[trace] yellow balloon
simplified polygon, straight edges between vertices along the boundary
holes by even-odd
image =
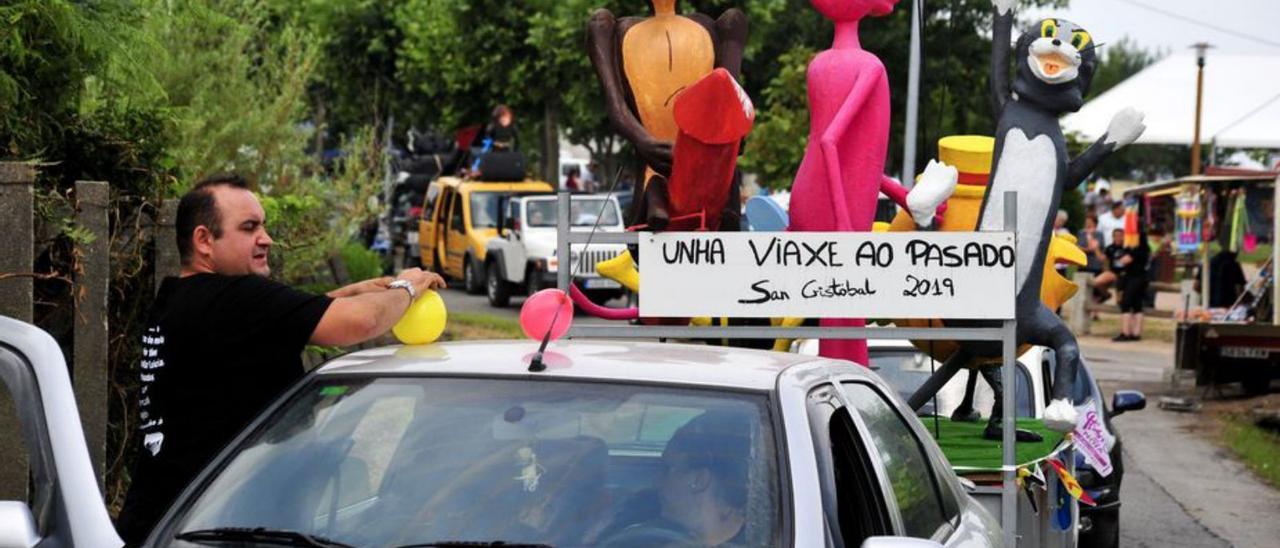
[[[439,338],[444,331],[447,321],[447,311],[444,301],[436,291],[428,290],[410,305],[400,320],[393,326],[392,330],[397,339],[403,343],[413,345],[430,343]]]

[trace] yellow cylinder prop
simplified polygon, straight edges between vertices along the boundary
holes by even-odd
[[[989,179],[995,139],[987,136],[962,135],[943,137],[938,144],[940,161],[958,169],[959,179],[956,190],[947,203],[947,208],[938,229],[945,232],[966,232],[975,230]],[[1056,309],[1072,297],[1077,290],[1076,285],[1058,273],[1054,265],[1061,262],[1082,266],[1087,262],[1084,253],[1078,248],[1075,236],[1056,236],[1051,242],[1044,265],[1044,275],[1041,287],[1041,299],[1049,309]],[[956,343],[949,341],[936,341],[931,345],[926,341],[913,343],[923,351],[928,352],[932,349],[935,359],[944,360],[957,349]],[[888,228],[892,232],[907,232],[915,230],[915,224],[908,212],[900,211]],[[918,327],[941,327],[941,320],[892,320],[897,326]],[[1019,348],[1018,353],[1024,352],[1026,348]]]
[[[393,333],[403,344],[414,345],[428,344],[435,341],[443,334],[447,321],[447,310],[443,300],[436,291],[427,290],[412,303],[401,318],[392,328]]]

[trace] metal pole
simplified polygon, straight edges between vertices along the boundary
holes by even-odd
[[[1276,276],[1276,270],[1280,265],[1280,224],[1273,223],[1272,258],[1272,275],[1273,285],[1272,289],[1273,293],[1272,300],[1272,316],[1271,320],[1273,325],[1280,325],[1280,276]],[[1275,209],[1276,215],[1280,215],[1280,176],[1273,184],[1273,206]]]
[[[557,288],[563,291],[568,291],[571,282],[570,271],[572,264],[570,246],[570,194],[568,190],[560,190],[557,194],[557,213],[556,217],[557,235],[557,249],[556,256],[558,264],[557,269]]]
[[[1202,104],[1205,57],[1205,52],[1212,46],[1204,41],[1191,46],[1197,53],[1197,85],[1194,132],[1191,154],[1191,175],[1199,175],[1201,171],[1201,126]]]
[[[901,181],[904,186],[909,189],[913,186],[915,173],[917,130],[918,125],[921,52],[920,4],[918,0],[912,1],[910,49],[909,58],[909,77],[907,95],[903,163],[901,175]]]
[[[1001,523],[1004,534],[1004,545],[1010,547],[1017,546],[1017,503],[1015,437],[1016,429],[1016,380],[1015,376],[1016,360],[1016,311],[1014,319],[1004,321],[1002,339],[1002,368],[1003,400],[1002,435],[1002,472]],[[1004,230],[1014,233],[1016,250],[1017,202],[1016,192],[1004,192]],[[1015,267],[1015,280],[1018,274]]]

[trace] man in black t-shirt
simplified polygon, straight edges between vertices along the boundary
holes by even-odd
[[[269,279],[268,253],[273,242],[265,229],[265,212],[242,178],[225,174],[202,181],[180,199],[176,217],[177,243],[182,264],[181,276],[164,279],[149,315],[143,345],[137,405],[142,450],[131,475],[131,485],[117,525],[127,544],[139,545],[185,486],[258,412],[304,374],[300,355],[307,344],[342,346],[357,344],[384,334],[403,314],[417,293],[445,284],[438,275],[411,268],[396,277],[367,280],[321,295],[306,293]]]

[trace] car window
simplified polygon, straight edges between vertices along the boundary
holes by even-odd
[[[49,431],[44,409],[41,404],[34,369],[26,356],[4,345],[0,345],[0,404],[0,411],[6,419],[0,426],[0,432],[10,444],[6,449],[11,455],[25,455],[24,470],[14,475],[33,478],[31,491],[24,500],[35,522],[37,533],[48,536],[56,527],[56,501],[53,455],[48,436]]]
[[[470,198],[471,227],[476,228],[497,228],[499,213],[508,194],[489,192],[472,192]]]
[[[616,202],[602,198],[580,198],[576,197],[571,200],[570,218],[571,225],[577,227],[590,227],[598,225],[604,227],[613,227],[621,224],[621,217]],[[558,201],[550,200],[529,201],[528,207],[530,216],[529,221],[529,226],[546,227],[556,227],[556,216],[558,209]]]
[[[509,223],[514,220],[518,221],[520,218],[520,209],[521,201],[512,199],[507,202],[507,210],[504,219],[504,223]]]
[[[452,230],[459,233],[465,233],[465,225],[463,207],[463,203],[461,199],[461,194],[456,193],[452,202],[449,224]]]
[[[906,535],[919,538],[931,538],[949,518],[944,510],[929,459],[921,441],[880,393],[866,384],[856,383],[842,383],[852,404],[863,420],[893,489]]]
[[[690,538],[710,515],[739,524],[732,545],[771,546],[778,543],[780,512],[776,447],[764,395],[594,383],[421,377],[367,379],[318,379],[305,386],[235,450],[228,462],[198,496],[173,533],[228,527],[261,527],[305,532],[360,546],[391,546],[448,541],[534,543],[562,546],[652,546],[656,542]]]
[[[893,348],[880,350],[871,349],[869,360],[872,368],[906,401],[941,365],[922,352],[912,349]],[[921,416],[940,415],[948,417],[960,403],[971,370],[961,370],[939,393],[937,397],[929,400],[916,413]],[[1019,362],[1016,377],[1016,394],[1015,399],[1017,416],[1021,418],[1032,418],[1036,407],[1034,395],[1030,389],[1031,377],[1025,365]],[[977,383],[974,408],[985,416],[989,415],[993,394],[983,379]]]
[[[865,449],[856,433],[856,428],[846,408],[840,407],[833,394],[834,389],[830,384],[813,389],[808,397],[809,413],[822,486],[821,491],[824,513],[836,546],[859,546],[870,536],[893,534],[875,470]]]
[[[432,184],[427,191],[422,210],[421,218],[425,220],[431,220],[432,216],[441,193],[440,190],[440,185]]]

